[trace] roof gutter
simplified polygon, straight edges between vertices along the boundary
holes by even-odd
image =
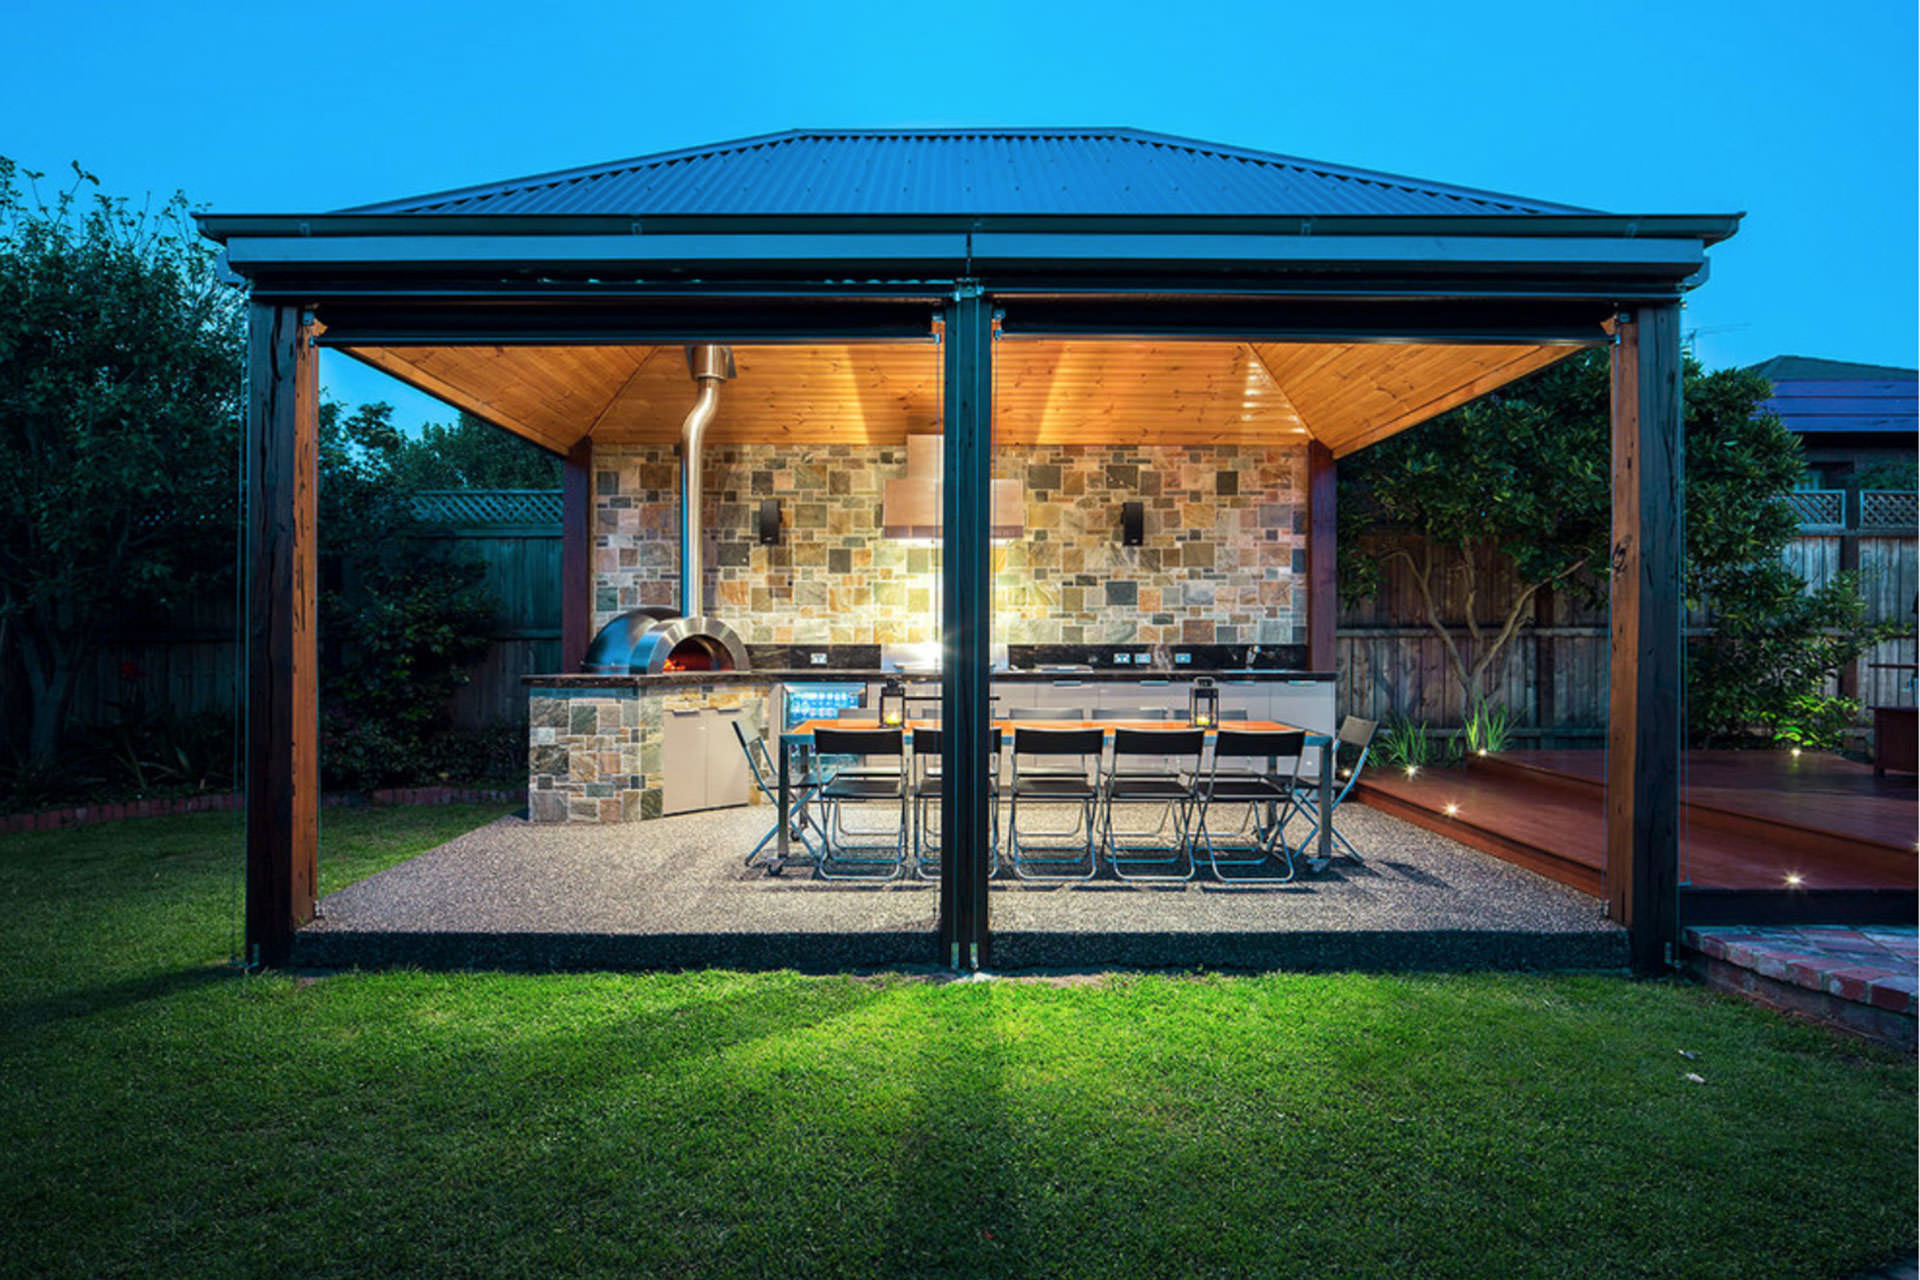
[[[202,214],[195,215],[203,233],[222,244],[236,238],[436,237],[827,236],[1013,234],[1082,235],[1430,236],[1516,238],[1687,239],[1711,246],[1736,234],[1744,214],[1265,215],[1095,215],[1077,214],[811,215],[431,214]]]

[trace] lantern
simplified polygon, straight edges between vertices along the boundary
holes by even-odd
[[[879,720],[882,725],[888,727],[901,727],[905,721],[905,692],[903,684],[896,679],[887,681],[881,688],[879,698]]]
[[[1193,728],[1217,728],[1219,717],[1219,690],[1212,678],[1202,677],[1194,682],[1190,694],[1189,723]]]

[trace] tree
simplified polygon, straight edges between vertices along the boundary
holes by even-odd
[[[324,403],[320,410],[319,528],[323,589],[320,600],[322,770],[329,785],[358,788],[421,780],[443,770],[469,776],[474,770],[459,760],[443,760],[450,696],[467,681],[467,667],[484,653],[495,604],[480,582],[484,571],[475,560],[455,554],[448,540],[421,538],[412,517],[406,468],[421,465],[422,446],[392,425],[390,406],[380,402],[346,413],[338,404]]]
[[[454,424],[426,424],[416,440],[407,441],[391,455],[391,477],[394,484],[413,490],[458,489],[554,489],[560,484],[560,461],[554,454],[463,411]]]
[[[1405,562],[1420,592],[1425,622],[1440,640],[1471,714],[1482,708],[1537,592],[1604,564],[1609,533],[1607,412],[1608,372],[1605,353],[1582,353],[1355,455],[1340,466],[1340,576],[1342,593],[1351,601],[1377,591],[1383,563]],[[1501,617],[1491,621],[1481,618],[1482,585],[1477,567],[1490,551],[1507,555],[1523,585]],[[1435,551],[1444,545],[1460,552],[1468,646],[1459,644],[1441,610],[1446,584],[1439,580]],[[1384,527],[1417,532],[1421,545],[1391,544],[1383,560],[1363,539]]]
[[[1610,525],[1610,483],[1608,354],[1598,350],[1581,353],[1354,456],[1341,470],[1341,581],[1348,600],[1373,594],[1385,562],[1407,563],[1422,597],[1425,621],[1442,642],[1470,714],[1484,708],[1536,593],[1558,583],[1594,594],[1604,578]],[[1685,457],[1685,602],[1690,610],[1710,610],[1716,625],[1688,642],[1689,721],[1697,738],[1759,723],[1774,732],[1836,715],[1821,687],[1826,677],[1880,634],[1863,625],[1856,582],[1847,574],[1813,593],[1780,559],[1798,524],[1782,498],[1805,474],[1798,441],[1774,415],[1759,411],[1771,388],[1761,376],[1742,370],[1706,371],[1689,356],[1683,366]],[[1477,568],[1492,552],[1508,557],[1521,586],[1499,619],[1481,619]],[[1461,552],[1467,646],[1460,645],[1443,614],[1434,553],[1439,545]],[[1382,558],[1376,536],[1388,530],[1419,535],[1419,547],[1393,542]]]
[[[25,698],[10,689],[4,703],[28,705],[24,748],[32,766],[53,764],[77,675],[92,649],[100,623],[117,613],[164,606],[232,568],[238,401],[244,367],[241,300],[217,279],[214,252],[187,221],[187,201],[178,194],[153,211],[93,192],[99,181],[75,165],[73,182],[49,202],[39,198],[35,175],[0,157],[0,476],[0,679],[25,685]]]

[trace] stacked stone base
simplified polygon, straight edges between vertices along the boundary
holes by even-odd
[[[663,729],[666,716],[676,710],[741,709],[741,728],[750,735],[764,735],[769,690],[765,685],[730,683],[645,689],[633,687],[542,687],[534,690],[530,700],[528,808],[531,821],[542,823],[605,823],[647,820],[663,816],[662,769]]]

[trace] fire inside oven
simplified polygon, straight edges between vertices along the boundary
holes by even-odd
[[[687,637],[674,646],[664,659],[662,671],[666,673],[725,671],[734,669],[731,659],[724,646],[711,636],[700,635]]]

